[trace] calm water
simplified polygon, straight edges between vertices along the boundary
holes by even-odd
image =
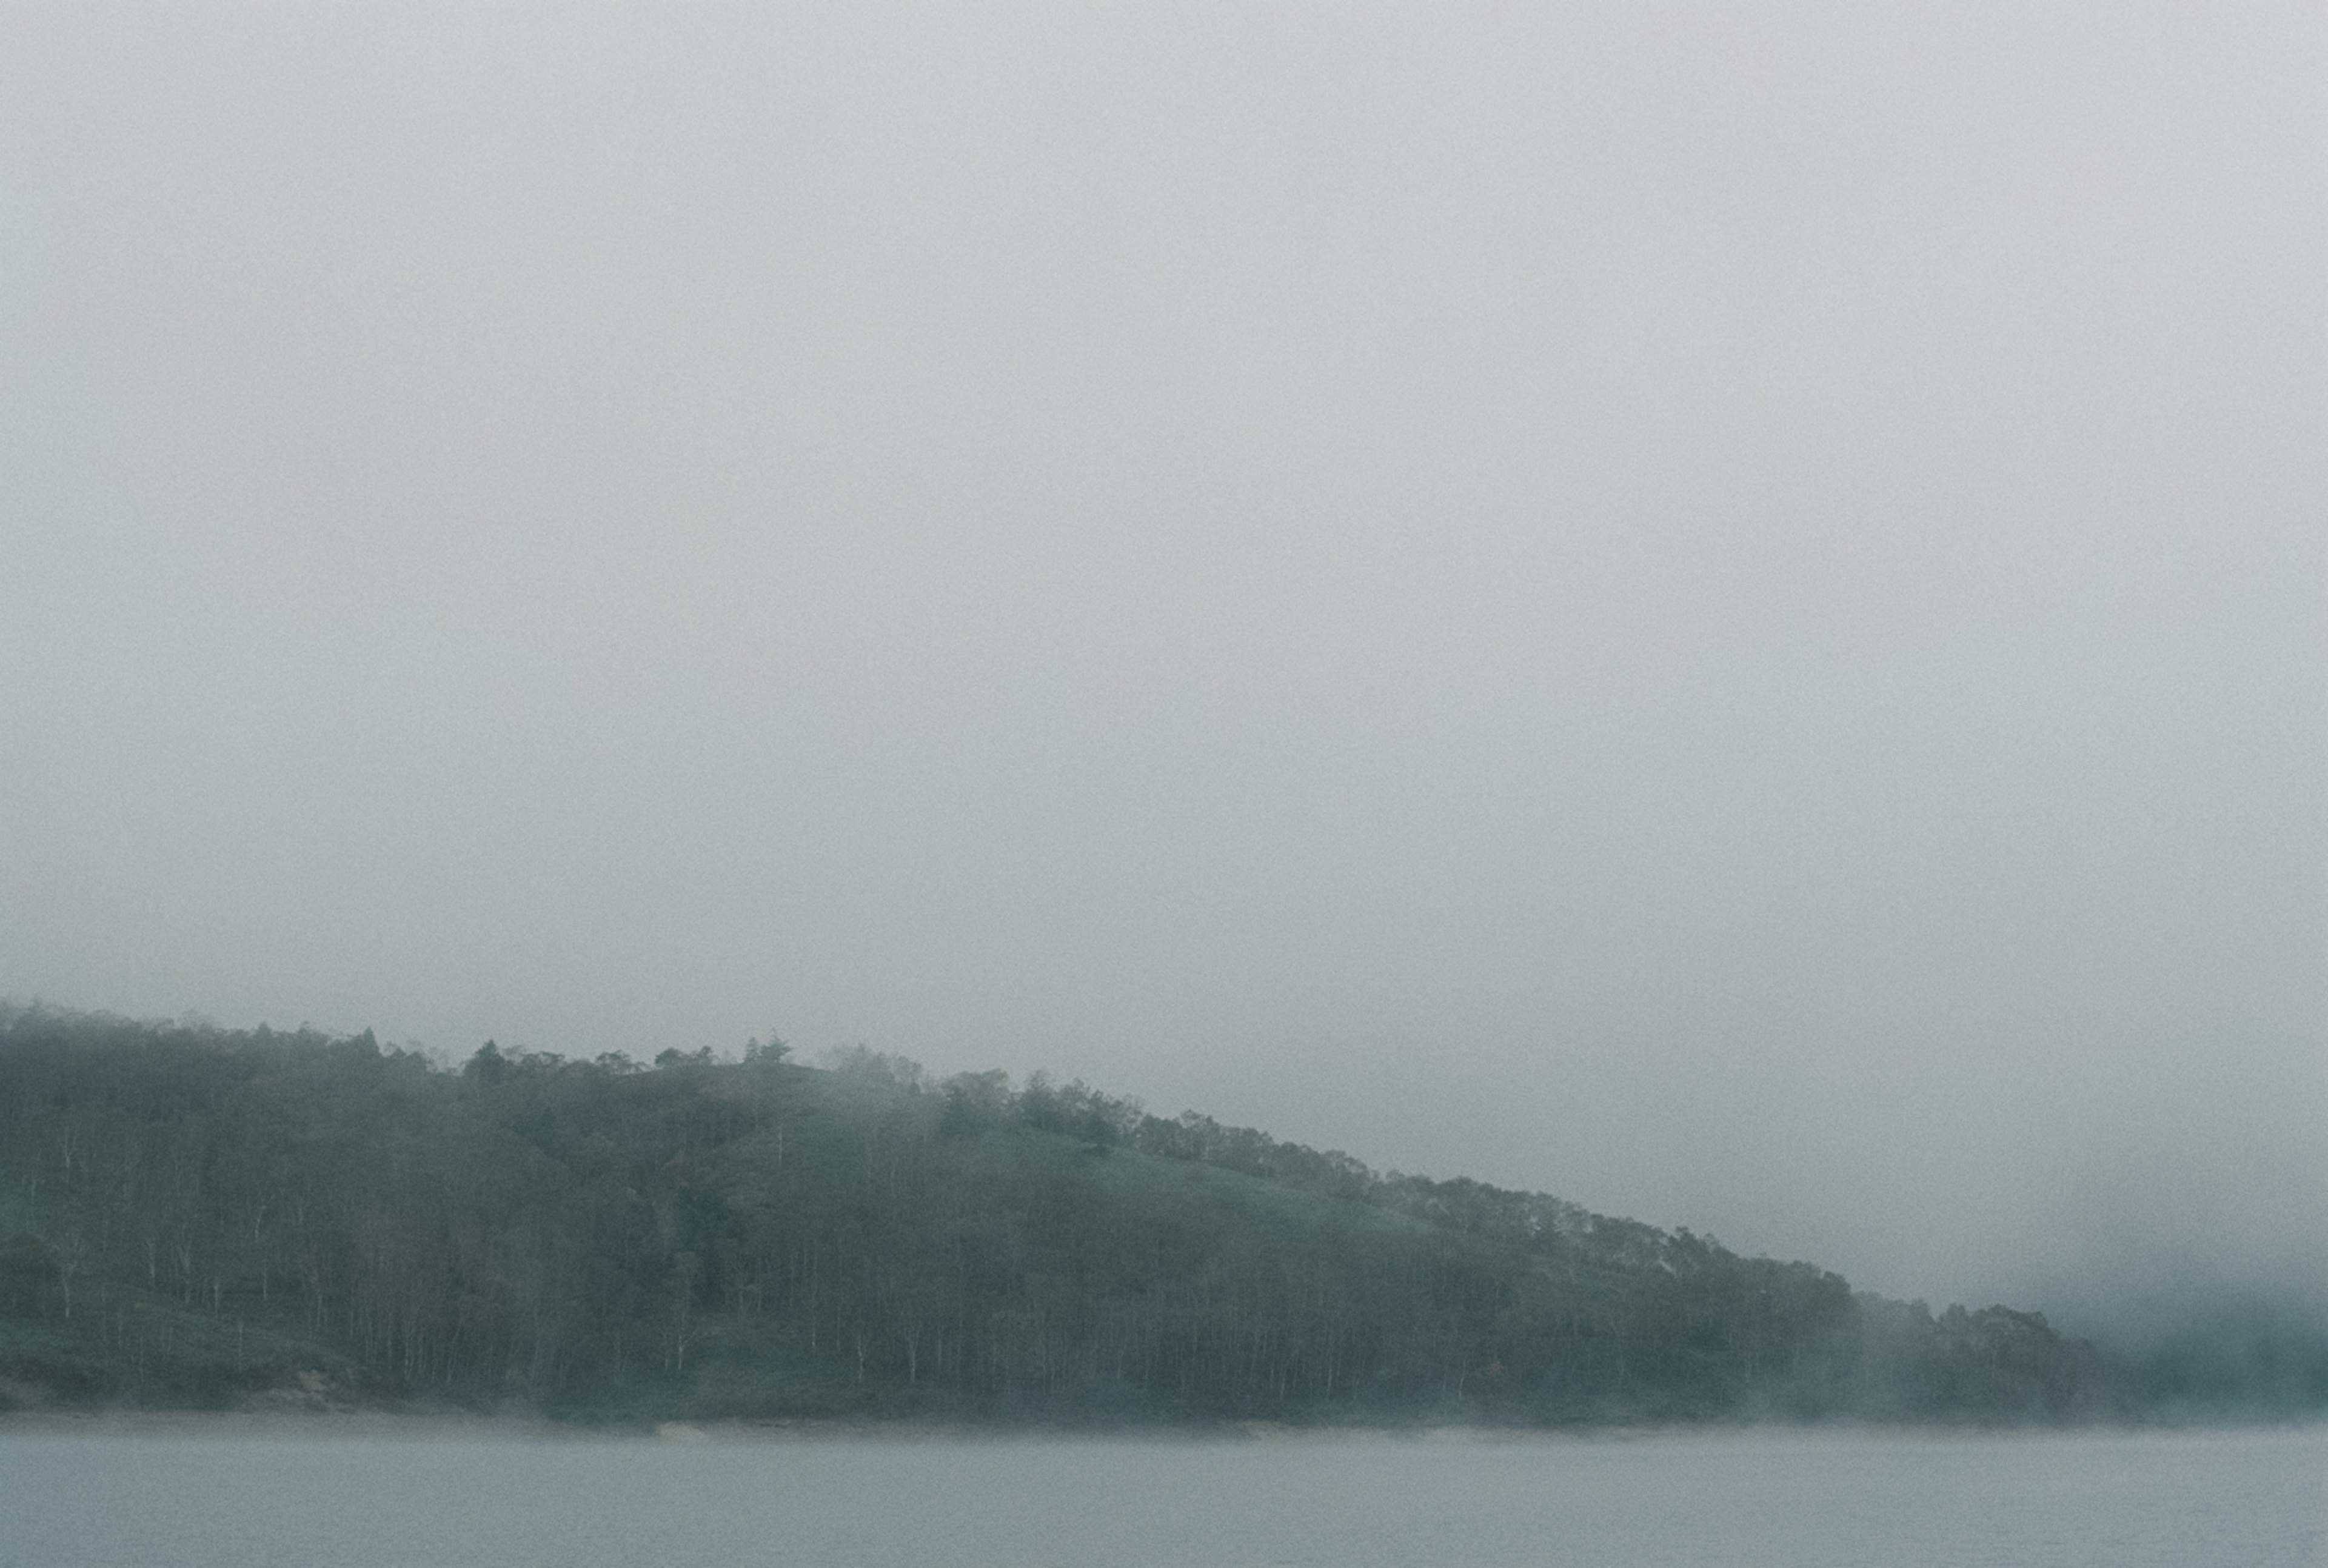
[[[1277,1441],[821,1440],[699,1444],[459,1437],[0,1434],[0,1563],[11,1568],[373,1568],[421,1563],[455,1568],[737,1568],[737,1564],[892,1565],[1742,1565],[1783,1568],[2091,1564],[2098,1568],[2290,1568],[2328,1561],[2328,1432],[2187,1435],[1931,1436],[1816,1434],[1517,1439],[1302,1439]]]

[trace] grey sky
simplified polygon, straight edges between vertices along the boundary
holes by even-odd
[[[578,1050],[860,1039],[946,1069],[1042,1066],[1403,1167],[1476,1175],[1828,1263],[1899,1292],[2074,1296],[2079,1280],[2201,1270],[2317,1282],[2328,1265],[2328,638],[2322,523],[2328,493],[2328,29],[2316,7],[1077,5],[884,7],[5,9],[0,26],[0,992],[86,1006]]]

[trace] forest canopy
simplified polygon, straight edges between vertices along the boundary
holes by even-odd
[[[857,1047],[808,1067],[772,1036],[729,1062],[704,1051],[579,1060],[486,1044],[456,1068],[373,1038],[0,1009],[0,1400],[156,1406],[269,1402],[457,1404],[587,1420],[836,1416],[1067,1422],[1439,1421],[1535,1423],[1775,1418],[2056,1421],[2137,1412],[2159,1388],[2028,1312],[1888,1301],[1812,1264],[1739,1256],[1710,1238],[1599,1215],[1545,1195],[1399,1174],[1189,1113],[1168,1119],[1081,1084],[986,1072],[934,1079],[913,1061]],[[2286,1368],[2288,1398],[2317,1404],[2328,1390],[2328,1360]]]

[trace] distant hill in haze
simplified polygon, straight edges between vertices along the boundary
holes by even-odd
[[[987,1073],[934,1081],[911,1063],[859,1049],[816,1069],[760,1047],[740,1064],[665,1052],[653,1066],[482,1049],[457,1071],[356,1038],[151,1024],[35,1009],[0,1010],[0,1397],[19,1404],[219,1406],[273,1403],[453,1404],[588,1420],[814,1416],[1121,1422],[1219,1421],[1574,1422],[1789,1418],[2043,1422],[2126,1413],[2143,1397],[2139,1381],[2032,1314],[1883,1300],[1812,1264],[1740,1257],[1708,1238],[1596,1215],[1550,1197],[1389,1173],[1191,1113],[1167,1120],[1084,1086]],[[2327,1365],[2296,1377],[2301,1398],[2328,1394]]]

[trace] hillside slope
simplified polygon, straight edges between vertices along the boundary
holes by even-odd
[[[830,1070],[795,1066],[770,1048],[738,1065],[666,1052],[654,1066],[482,1050],[457,1072],[358,1038],[189,1028],[19,1008],[0,1014],[0,1395],[86,1404],[222,1404],[260,1399],[434,1400],[587,1418],[842,1415],[1096,1421],[1459,1419],[1531,1422],[1843,1415],[1892,1419],[2057,1419],[2107,1410],[2116,1394],[2100,1358],[2028,1314],[1884,1301],[1811,1264],[1739,1257],[1708,1239],[1594,1215],[1545,1196],[1392,1174],[1192,1114],[1168,1121],[1083,1087],[981,1074],[933,1083],[911,1064],[859,1050]]]

